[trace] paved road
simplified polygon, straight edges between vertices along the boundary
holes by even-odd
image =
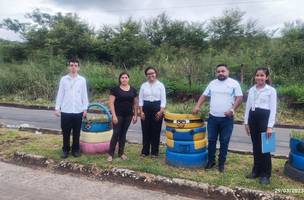
[[[39,110],[33,110],[17,108],[7,107],[0,106],[0,122],[11,125],[29,124],[29,125],[41,128],[59,129],[60,125],[59,118],[55,117],[53,111]],[[246,134],[243,125],[235,125],[229,148],[233,150],[252,150],[251,142],[250,138]],[[291,132],[291,129],[276,128],[275,130],[277,133],[277,149],[276,154],[283,155],[288,155],[289,151],[289,136]],[[136,125],[131,125],[127,134],[128,141],[133,142],[141,143],[141,131],[140,124],[139,121]],[[165,140],[164,131],[164,127],[163,125],[162,136],[162,140]]]
[[[36,170],[0,162],[0,199],[7,200],[51,200],[55,199],[68,200],[72,199],[75,200],[95,200],[99,199],[106,200],[117,200],[121,199],[128,200],[190,200],[190,198],[174,195],[170,195],[163,192],[149,190],[103,181],[103,182],[86,179],[85,177],[75,177],[68,175],[64,175],[56,174],[41,170]]]

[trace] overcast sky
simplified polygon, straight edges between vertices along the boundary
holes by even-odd
[[[65,13],[69,12],[76,13],[84,20],[96,29],[98,29],[104,24],[110,24],[115,25],[131,16],[135,19],[146,19],[154,17],[165,11],[172,19],[176,19],[188,21],[202,22],[222,15],[224,9],[229,8],[238,8],[246,13],[245,18],[258,20],[258,24],[266,29],[270,30],[282,27],[285,22],[295,21],[299,19],[304,21],[304,0],[162,0],[74,0],[0,0],[0,21],[6,18],[10,18],[24,20],[24,15],[38,8],[42,11],[50,13],[55,13],[60,12]],[[14,40],[18,40],[18,35],[0,28],[0,38]]]

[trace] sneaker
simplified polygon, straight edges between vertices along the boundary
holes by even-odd
[[[61,155],[62,160],[63,159],[66,159],[67,158],[69,153],[65,151],[63,151]]]
[[[270,182],[269,178],[265,177],[261,177],[259,182],[260,182],[261,185],[268,185]]]
[[[124,154],[123,154],[119,157],[123,160],[127,160],[127,156]]]
[[[74,151],[76,152],[72,152],[72,155],[75,157],[80,157],[81,155],[79,151]]]
[[[215,162],[208,162],[206,166],[205,167],[206,170],[209,169],[213,168],[215,166]]]
[[[112,162],[113,161],[113,157],[109,155],[107,159],[108,162]]]

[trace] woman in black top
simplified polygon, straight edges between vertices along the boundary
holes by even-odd
[[[124,153],[124,149],[126,138],[126,133],[132,120],[134,125],[137,121],[137,93],[136,89],[130,86],[128,82],[129,82],[129,74],[123,71],[119,76],[119,85],[111,89],[109,99],[109,105],[112,115],[113,129],[113,133],[110,144],[108,161],[112,161],[114,156],[115,148],[118,141],[118,145],[119,143],[118,156],[123,160],[128,159]]]

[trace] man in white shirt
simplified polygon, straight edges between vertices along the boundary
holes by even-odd
[[[61,159],[62,158],[64,159],[68,157],[70,149],[70,136],[71,130],[73,137],[72,150],[72,154],[75,158],[80,156],[79,142],[82,118],[86,116],[88,104],[87,87],[85,78],[79,75],[78,76],[79,66],[79,61],[76,59],[72,59],[68,61],[68,67],[69,73],[61,78],[59,85],[59,89],[57,94],[55,110],[55,116],[61,116],[61,125],[63,137],[63,143]]]
[[[215,166],[215,156],[217,139],[219,136],[220,146],[220,151],[218,161],[218,169],[220,172],[224,172],[224,166],[226,159],[227,152],[230,139],[232,133],[234,120],[233,119],[235,109],[241,104],[243,95],[239,83],[235,80],[229,77],[229,70],[227,64],[220,64],[216,66],[216,71],[217,79],[211,81],[203,93],[200,97],[196,105],[193,110],[193,114],[197,114],[201,106],[205,101],[207,97],[210,97],[210,109],[207,127],[208,135],[208,162],[204,169],[210,169]]]

